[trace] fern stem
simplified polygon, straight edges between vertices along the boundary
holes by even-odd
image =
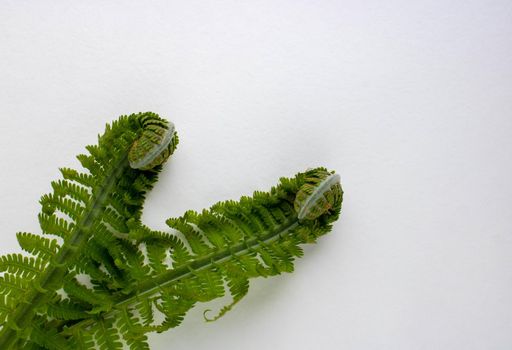
[[[0,333],[0,349],[9,349],[17,342],[17,329],[26,329],[34,317],[36,309],[43,304],[60,285],[67,271],[67,267],[69,263],[76,255],[89,236],[91,228],[95,221],[101,213],[107,199],[113,188],[129,165],[127,156],[124,156],[113,168],[111,172],[105,179],[96,196],[92,199],[81,220],[76,226],[68,240],[66,240],[58,253],[35,283],[35,287],[30,290],[24,300],[10,316]]]
[[[129,306],[145,298],[148,298],[162,291],[162,289],[180,280],[189,276],[195,272],[205,269],[235,257],[249,253],[260,245],[266,243],[270,243],[279,239],[283,235],[294,229],[299,225],[297,216],[291,218],[288,222],[275,229],[257,237],[250,238],[243,243],[237,244],[232,247],[208,255],[172,270],[164,272],[157,276],[140,283],[132,294],[114,304],[112,310],[103,314],[104,319],[110,317],[124,308]],[[70,335],[77,330],[87,328],[95,323],[95,319],[88,319],[77,323],[63,330],[62,335]]]

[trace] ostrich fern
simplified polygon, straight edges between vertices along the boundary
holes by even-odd
[[[155,183],[163,164],[176,148],[178,139],[173,125],[152,113],[141,113],[121,117],[106,128],[97,145],[87,147],[88,154],[79,155],[78,159],[87,172],[80,172],[67,168],[61,169],[63,179],[52,182],[53,192],[42,197],[39,219],[43,235],[17,233],[19,245],[31,255],[12,254],[0,257],[0,349],[121,349],[127,346],[131,349],[149,349],[146,333],[154,331],[161,332],[179,325],[189,309],[199,302],[205,302],[230,294],[233,301],[212,318],[204,317],[209,321],[216,320],[227,312],[248,293],[250,278],[271,276],[293,271],[294,260],[303,255],[302,244],[315,242],[317,238],[330,231],[340,212],[343,194],[338,175],[323,168],[312,169],[290,178],[281,178],[280,183],[268,192],[255,192],[252,197],[243,197],[238,201],[220,202],[201,212],[187,211],[183,216],[166,220],[171,232],[155,231],[140,223],[145,196]]]

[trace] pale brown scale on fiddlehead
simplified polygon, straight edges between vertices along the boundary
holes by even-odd
[[[343,191],[340,182],[340,175],[328,172],[327,170],[320,168],[306,172],[306,182],[301,187],[296,196],[294,204],[295,209],[298,215],[299,220],[314,220],[326,213],[330,212],[331,209],[341,204],[343,197]]]
[[[164,163],[174,151],[178,142],[178,138],[176,133],[174,124],[160,118],[156,115],[148,113],[142,122],[143,128],[143,132],[139,139],[134,142],[129,152],[128,158],[132,169],[148,170]]]

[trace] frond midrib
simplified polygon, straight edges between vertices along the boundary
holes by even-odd
[[[58,253],[54,258],[54,262],[48,266],[43,275],[38,278],[38,288],[34,288],[28,296],[28,300],[19,306],[11,317],[11,323],[16,327],[22,328],[30,322],[34,316],[34,311],[45,299],[46,290],[53,281],[61,279],[66,272],[69,261],[75,256],[81,245],[85,242],[88,235],[86,234],[96,220],[102,213],[101,208],[104,206],[109,194],[119,178],[129,165],[127,157],[125,156],[112,168],[112,172],[106,177],[104,182],[97,194],[92,199],[89,206],[89,210],[85,210],[86,215],[83,218],[74,228],[74,232],[68,241],[63,245]],[[16,339],[16,332],[12,327],[4,326],[0,334],[0,349],[9,349]]]
[[[112,306],[112,310],[102,316],[106,318],[112,317],[126,307],[128,307],[139,301],[152,296],[160,292],[166,287],[197,272],[201,271],[222,263],[238,256],[242,256],[250,252],[264,244],[272,243],[278,240],[285,234],[297,227],[299,224],[298,218],[295,216],[289,218],[286,222],[265,234],[253,237],[231,247],[207,255],[196,259],[175,269],[164,272],[155,277],[149,278],[138,285],[131,295],[118,301]],[[88,319],[80,322],[64,330],[61,334],[68,335],[81,328],[86,328],[94,323],[94,320]]]

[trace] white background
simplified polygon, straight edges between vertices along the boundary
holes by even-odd
[[[297,263],[295,274],[254,281],[248,297],[217,323],[204,324],[202,310],[223,305],[198,305],[179,328],[150,338],[153,349],[511,349],[512,336],[512,1],[296,1],[59,1],[0,1],[0,194],[1,253],[17,252],[16,231],[37,232],[38,197],[50,190],[50,181],[59,177],[57,167],[78,165],[74,158],[111,121],[122,114],[151,110],[175,122],[182,142],[147,202],[144,221],[154,228],[165,229],[164,219],[226,199],[270,188],[282,176],[290,176],[309,167],[322,165],[340,172],[346,194],[342,217],[333,232],[306,250],[306,256]]]

